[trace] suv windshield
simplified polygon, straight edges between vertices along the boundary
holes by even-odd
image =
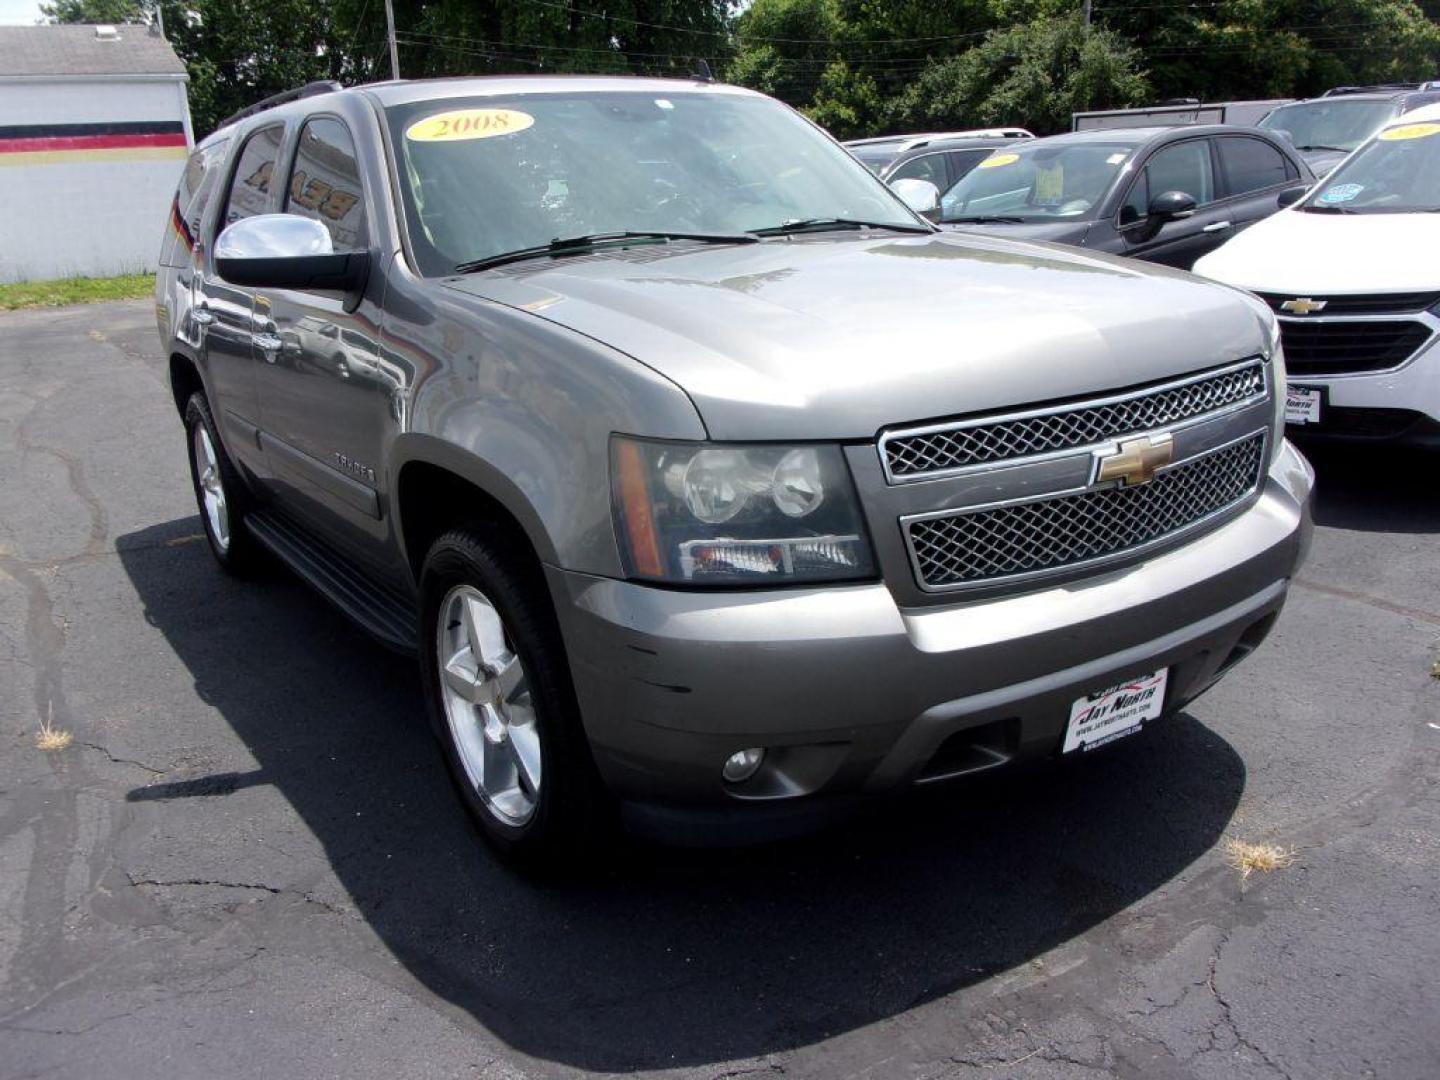
[[[1440,122],[1420,122],[1389,127],[1322,181],[1313,194],[1299,208],[1310,212],[1377,213],[1440,212]]]
[[[1396,114],[1397,105],[1389,100],[1357,100],[1341,98],[1326,98],[1280,106],[1268,114],[1258,125],[1268,130],[1288,132],[1296,148],[1302,150],[1321,150],[1328,149],[1348,152],[1354,149]]]
[[[1123,143],[1082,142],[1059,145],[1039,143],[1004,148],[982,161],[942,195],[941,222],[959,222],[996,217],[1020,221],[1083,220],[1093,217],[1109,188],[1133,153],[1134,147]]]
[[[460,265],[569,238],[622,232],[736,234],[818,219],[843,219],[916,229],[917,219],[847,153],[794,113],[771,100],[725,92],[707,93],[678,88],[676,92],[628,91],[479,96],[419,102],[388,109],[412,250],[426,275],[447,274]]]

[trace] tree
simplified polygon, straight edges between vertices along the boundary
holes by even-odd
[[[146,8],[142,0],[54,0],[54,2],[40,5],[40,12],[46,20],[53,23],[70,24],[84,23],[109,24],[139,23],[146,21]]]
[[[1112,31],[1085,26],[1078,15],[1044,19],[987,35],[981,44],[957,56],[932,64],[892,106],[892,126],[917,130],[934,128],[1023,124],[1041,133],[1068,130],[1072,111],[1132,106],[1150,99],[1150,89],[1138,50]]]

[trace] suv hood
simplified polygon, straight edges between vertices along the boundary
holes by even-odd
[[[1285,209],[1252,226],[1197,262],[1195,272],[1251,291],[1308,296],[1356,293],[1418,292],[1434,290],[1440,282],[1433,254],[1440,249],[1440,213],[1372,214],[1324,214]]]
[[[869,439],[887,425],[1000,409],[1140,384],[1254,355],[1266,340],[1259,304],[1184,273],[1058,247],[960,235],[825,235],[728,247],[667,244],[528,262],[445,281],[449,288],[528,311],[618,349],[671,379],[691,396],[711,437],[719,439]]]

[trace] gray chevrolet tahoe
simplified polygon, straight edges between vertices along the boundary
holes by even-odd
[[[309,87],[248,109],[197,146],[172,205],[157,285],[157,314],[208,542],[223,568],[241,574],[263,553],[280,559],[385,643],[419,654],[426,704],[455,781],[485,836],[508,857],[559,861],[605,821],[748,836],[813,820],[870,796],[953,780],[1024,760],[1079,756],[1182,708],[1258,645],[1273,624],[1308,542],[1311,470],[1282,436],[1283,363],[1274,317],[1262,302],[1187,274],[1047,245],[937,232],[825,134],[789,108],[750,91],[698,81],[527,77]]]

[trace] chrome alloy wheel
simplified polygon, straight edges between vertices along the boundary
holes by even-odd
[[[441,602],[437,630],[437,657],[440,690],[450,734],[469,781],[491,814],[503,824],[518,828],[534,815],[542,781],[542,752],[527,675],[496,609],[478,588],[463,584],[452,587]]]
[[[196,475],[202,503],[210,528],[211,534],[221,553],[226,554],[230,546],[230,527],[226,496],[220,471],[218,455],[207,429],[203,423],[195,423],[192,438]]]

